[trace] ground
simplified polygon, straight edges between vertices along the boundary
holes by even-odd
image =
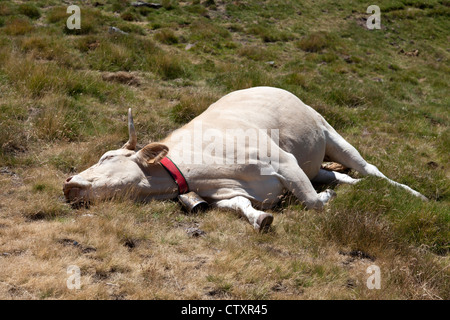
[[[450,142],[449,119],[449,25],[450,3],[446,0],[380,0],[381,30],[367,30],[367,4],[357,1],[198,1],[161,1],[161,9],[135,8],[126,0],[82,1],[80,30],[66,29],[67,9],[60,1],[43,0],[39,1],[0,1],[0,299],[449,299],[449,166]],[[175,200],[144,204],[118,200],[95,204],[88,208],[74,209],[63,200],[62,185],[64,179],[94,164],[104,152],[121,147],[128,138],[126,123],[127,108],[133,108],[139,144],[156,141],[202,112],[209,104],[230,91],[264,84],[287,89],[321,113],[364,157],[392,179],[416,189],[430,199],[427,203],[372,177],[355,186],[336,186],[337,197],[322,212],[306,210],[289,194],[271,211],[276,219],[268,233],[259,233],[234,213],[215,210],[188,216]],[[69,265],[81,269],[81,288],[70,290],[67,285]],[[367,267],[375,265],[380,268],[381,289],[369,289]]]

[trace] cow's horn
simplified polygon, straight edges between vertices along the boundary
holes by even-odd
[[[128,111],[128,124],[129,134],[129,138],[128,142],[121,148],[132,150],[135,150],[137,142],[137,138],[135,129],[132,115],[131,108],[129,108]]]

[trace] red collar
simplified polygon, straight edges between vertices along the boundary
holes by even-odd
[[[165,168],[175,181],[178,186],[179,195],[180,194],[188,193],[189,189],[187,182],[185,178],[179,169],[172,161],[169,157],[165,157],[160,161],[161,165]]]

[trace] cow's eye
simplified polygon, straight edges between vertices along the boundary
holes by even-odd
[[[100,162],[102,162],[108,159],[110,159],[114,157],[115,156],[110,155],[105,157],[101,159],[100,158]]]

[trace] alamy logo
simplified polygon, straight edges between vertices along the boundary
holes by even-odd
[[[368,289],[372,290],[373,289],[381,289],[381,274],[380,267],[376,265],[372,265],[367,268],[366,273],[371,274],[367,280],[366,284]]]
[[[69,276],[66,282],[67,288],[70,290],[77,289],[81,289],[81,271],[79,267],[75,265],[70,265],[67,269],[67,273]]]
[[[68,7],[66,12],[69,14],[73,14],[67,19],[66,24],[67,28],[71,30],[76,29],[81,29],[81,11],[79,6],[75,5],[72,5]]]
[[[174,158],[182,160],[180,162],[186,164],[260,164],[260,171],[261,175],[270,175],[278,171],[279,165],[279,129],[254,129],[252,128],[245,130],[238,128],[233,128],[222,130],[211,128],[204,130],[202,121],[197,121],[194,125],[193,136],[191,130],[185,129],[180,129],[174,132],[170,137],[171,141],[175,143],[175,147],[171,149],[171,153]]]
[[[367,9],[366,13],[373,13],[367,20],[366,25],[369,30],[377,29],[381,29],[381,15],[379,6],[375,5],[370,5]]]

